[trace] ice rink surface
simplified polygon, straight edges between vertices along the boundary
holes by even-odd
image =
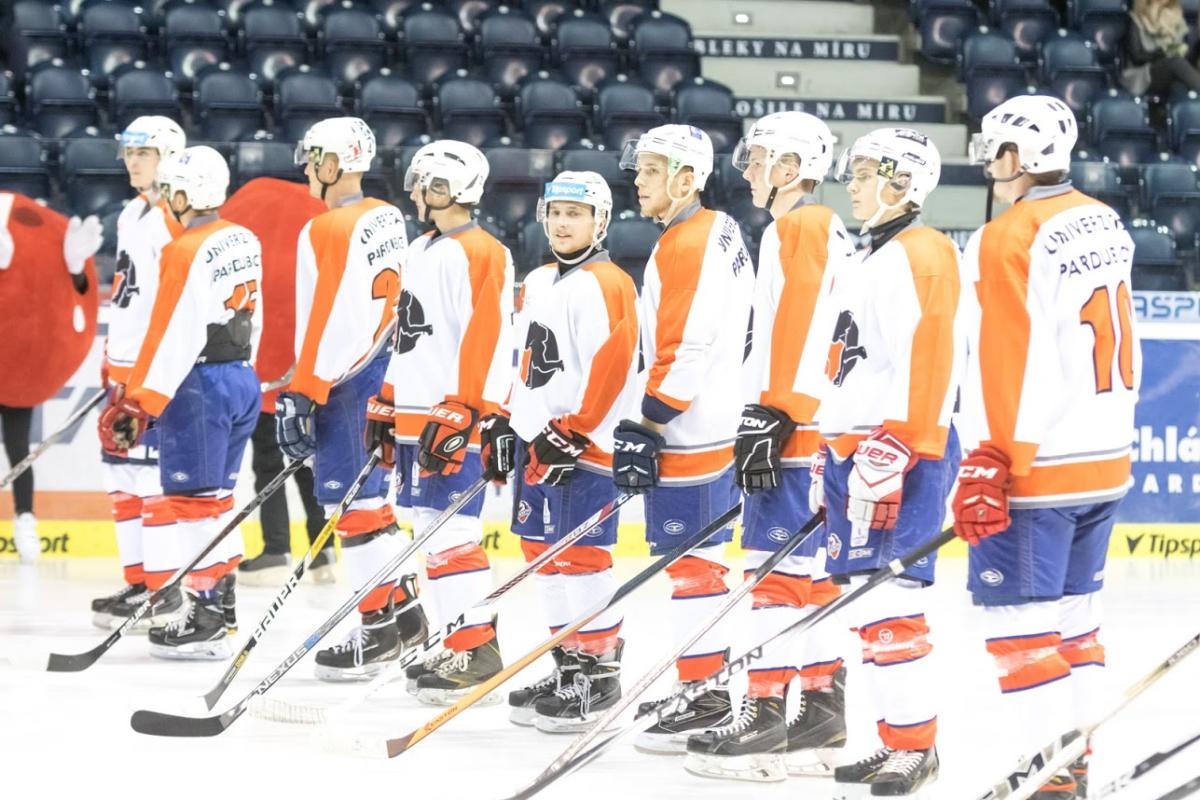
[[[130,636],[82,674],[51,674],[36,670],[50,650],[71,654],[92,648],[105,635],[91,625],[90,598],[115,590],[119,571],[113,560],[46,561],[30,567],[0,561],[0,756],[5,797],[92,798],[147,796],[170,798],[346,798],[372,797],[493,799],[505,796],[532,778],[572,740],[510,725],[505,704],[469,710],[396,760],[370,759],[329,751],[337,731],[269,722],[246,715],[221,735],[210,739],[161,739],[133,733],[129,714],[141,707],[207,717],[198,696],[213,686],[225,664],[169,662],[148,656],[145,636]],[[1015,758],[996,713],[999,702],[993,671],[972,625],[973,612],[964,589],[965,561],[942,560],[929,615],[939,677],[941,778],[920,796],[926,800],[973,800],[1004,774]],[[1200,629],[1200,562],[1142,560],[1109,563],[1104,637],[1110,661],[1105,681],[1111,700]],[[827,780],[794,778],[776,785],[694,778],[682,769],[682,759],[642,755],[626,739],[581,771],[562,780],[541,796],[575,800],[623,798],[830,798],[834,790]],[[1148,756],[1200,731],[1200,656],[1192,657],[1101,730],[1095,741],[1092,782],[1097,788]],[[350,594],[346,582],[319,587],[304,580],[217,708],[220,712],[245,694]],[[626,601],[624,684],[629,685],[661,656],[670,640],[663,613],[669,588],[661,576]],[[345,729],[359,736],[397,737],[423,724],[438,711],[410,698],[397,683],[348,716]],[[546,635],[531,585],[522,585],[498,604],[502,650],[513,659]],[[857,678],[855,639],[846,632],[850,741],[843,758],[853,760],[877,747],[872,717]],[[278,683],[270,695],[293,701],[334,705],[354,690],[314,679],[311,654]],[[1151,800],[1200,773],[1199,744],[1131,785],[1119,799]],[[274,595],[276,589],[239,587],[239,648]],[[512,689],[544,674],[548,657],[503,688]],[[517,570],[517,562],[499,559],[494,570],[498,580]],[[618,575],[630,576],[643,560],[619,560]],[[322,647],[340,639],[349,621],[327,638]],[[670,685],[670,672],[644,700]],[[738,654],[754,642],[733,642]]]

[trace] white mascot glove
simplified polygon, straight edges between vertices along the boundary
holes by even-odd
[[[889,530],[895,527],[901,505],[904,475],[916,465],[917,457],[901,440],[885,430],[879,429],[860,443],[853,457],[853,467],[848,482],[848,503],[847,514],[857,539],[865,544],[867,529]]]
[[[79,275],[83,271],[86,260],[94,255],[99,249],[103,240],[103,230],[99,219],[94,215],[82,220],[76,216],[69,220],[63,246],[63,253],[70,275]]]
[[[12,236],[8,229],[5,227],[0,229],[0,270],[8,269],[11,265],[14,256],[15,246]]]
[[[808,496],[808,502],[811,513],[816,514],[821,512],[825,505],[824,490],[824,476],[828,450],[826,444],[821,444],[812,457],[810,467],[810,482]]]

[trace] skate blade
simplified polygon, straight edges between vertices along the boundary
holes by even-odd
[[[603,713],[588,714],[581,718],[561,718],[544,716],[534,711],[534,716],[532,724],[538,731],[549,734],[575,734],[591,730]],[[605,727],[606,731],[615,729],[619,726],[615,722]]]
[[[704,754],[689,752],[683,766],[689,773],[704,777],[753,782],[781,782],[787,780],[788,774],[782,754],[769,753],[740,756],[713,756]]]
[[[648,754],[678,756],[687,754],[687,738],[693,733],[700,733],[702,730],[690,731],[685,734],[653,734],[644,732],[634,741],[634,746],[637,751]]]
[[[840,750],[831,748],[819,748],[808,750],[803,750],[785,754],[784,759],[787,772],[790,776],[797,777],[827,778],[833,776],[836,755]]]
[[[164,615],[143,617],[128,630],[126,634],[145,635],[152,627],[162,627],[181,616],[176,612]],[[126,621],[126,617],[115,615],[105,612],[96,612],[93,617],[93,625],[98,628],[110,632],[116,630]]]
[[[872,792],[872,784],[835,783],[831,800],[870,800],[870,798],[885,796],[910,798],[910,800],[921,800],[933,797],[933,792],[927,789],[936,779],[930,778],[918,785],[910,794],[877,794]]]
[[[509,720],[512,724],[524,727],[534,727],[537,716],[536,710],[531,707],[513,707],[510,712]]]
[[[416,696],[419,690],[416,679],[406,679],[405,689],[408,694],[412,696]]]
[[[226,660],[232,656],[232,650],[227,640],[222,639],[215,642],[195,643],[174,647],[150,643],[150,652],[153,656],[169,660]]]
[[[473,688],[454,690],[449,690],[425,688],[417,688],[416,698],[422,703],[433,706],[446,707],[454,705],[473,690]],[[501,702],[502,698],[499,692],[491,692],[473,704],[477,707],[485,707],[495,705]]]
[[[369,681],[386,667],[389,662],[383,662],[364,665],[359,667],[341,668],[318,664],[314,668],[315,677],[324,681],[336,683],[344,683],[365,682]]]
[[[337,577],[335,569],[332,564],[327,566],[311,568],[310,572],[314,583],[326,585],[336,583]]]
[[[258,570],[237,572],[238,582],[245,586],[262,587],[276,587],[283,583],[293,571],[294,567],[284,566],[282,567],[271,567]]]

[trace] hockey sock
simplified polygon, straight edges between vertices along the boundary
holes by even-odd
[[[764,641],[798,619],[803,615],[811,593],[811,559],[806,556],[788,556],[752,590],[753,606],[748,619],[752,641]],[[782,697],[787,685],[797,674],[796,664],[799,642],[792,636],[780,641],[775,641],[764,648],[763,655],[756,666],[748,671],[747,696],[753,698]],[[749,550],[745,557],[745,570],[748,575],[759,567],[769,554],[765,551]]]
[[[1104,669],[1106,662],[1105,648],[1100,641],[1101,600],[1098,592],[1089,594],[1067,596],[1058,601],[1060,610],[1062,641],[1058,651],[1071,666],[1071,676],[1068,682],[1071,687],[1074,722],[1075,726],[1082,726],[1091,720],[1101,700]]]
[[[451,549],[428,555],[426,563],[429,592],[433,597],[442,619],[448,621],[456,618],[460,613],[464,613],[464,625],[446,638],[446,648],[457,651],[472,650],[496,637],[489,609],[472,609],[471,606],[487,594],[491,586],[490,566],[486,553],[479,544],[464,544]]]
[[[603,599],[611,597],[617,588],[617,582],[612,570],[611,548],[594,546],[573,546],[566,549],[559,558],[560,581],[564,585],[572,620],[581,617]],[[619,608],[609,608],[581,628],[574,638],[576,647],[582,652],[593,655],[601,655],[616,648],[623,618]]]
[[[571,622],[571,612],[565,584],[552,560],[536,572],[532,578],[543,609],[546,623],[552,635]],[[532,562],[550,546],[545,543],[522,539],[521,547],[527,563]],[[574,647],[574,640],[572,636],[568,641],[563,641],[563,646],[569,648]]]
[[[143,550],[142,497],[118,491],[110,493],[109,497],[116,531],[118,550],[126,583],[132,585],[145,583],[144,555]]]
[[[834,675],[844,664],[843,654],[847,652],[844,627],[839,621],[839,614],[810,630],[805,637],[802,648],[802,659],[800,671],[800,687],[802,691],[832,691]],[[827,575],[814,580],[811,593],[811,608],[824,607],[841,595],[840,589]],[[824,554],[820,553],[819,560],[824,562]]]
[[[728,568],[716,561],[724,545],[695,550],[665,569],[673,584],[671,606],[672,628],[676,638],[682,638],[711,616],[729,592],[723,580]],[[722,667],[727,657],[728,643],[724,625],[719,624],[712,627],[676,661],[679,681],[688,682],[709,677]]]
[[[169,498],[176,519],[179,537],[188,560],[206,547],[220,529],[220,517],[232,506],[232,498],[221,499],[214,496],[200,495],[177,496],[172,494]],[[198,563],[186,578],[186,586],[196,592],[203,592],[214,588],[216,584],[230,569],[223,555],[232,551],[232,547],[224,540]],[[231,533],[225,539],[240,538]]]
[[[342,540],[342,551],[348,579],[355,589],[361,588],[384,564],[397,556],[403,549],[403,541],[391,526],[395,521],[390,507],[377,499],[371,508],[355,508],[356,500],[351,509],[337,522],[337,531]],[[387,606],[396,585],[395,576],[389,576],[378,584],[359,602],[358,609],[361,614],[373,613]]]
[[[145,582],[148,590],[155,591],[162,587],[183,562],[181,555],[180,537],[171,503],[161,495],[143,499],[141,514],[143,541]],[[231,533],[231,537],[238,537],[237,533]]]
[[[244,541],[239,531],[233,531],[222,539],[215,552],[220,560],[225,566],[226,572],[235,570],[244,553]],[[223,529],[232,520],[236,513],[233,507],[233,499],[232,494],[225,494],[220,499],[222,511],[214,527],[213,533]]]

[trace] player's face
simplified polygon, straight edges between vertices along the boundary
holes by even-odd
[[[880,177],[878,173],[878,162],[862,160],[852,166],[851,180],[846,185],[846,189],[851,199],[852,213],[855,219],[861,221],[870,220],[879,208],[877,193]]]
[[[124,152],[124,162],[128,173],[131,186],[139,191],[146,190],[154,184],[160,157],[157,149],[148,147],[125,147]]]
[[[410,198],[417,207],[419,218],[424,219],[428,207],[436,211],[448,208],[452,204],[448,183],[442,178],[433,178],[426,189],[419,182],[415,185],[410,193]]]
[[[755,145],[750,148],[749,162],[742,174],[744,179],[749,183],[752,199],[755,206],[760,208],[765,207],[767,198],[770,191],[769,187],[765,185],[764,176],[766,169],[766,151],[763,147]]]
[[[667,169],[667,159],[661,155],[649,153],[640,153],[637,157],[637,176],[634,182],[638,195],[638,200],[642,216],[654,218],[661,216],[669,210],[671,202],[667,189],[670,176]]]
[[[595,219],[593,208],[588,204],[566,201],[556,201],[548,204],[546,212],[546,225],[549,235],[549,242],[555,252],[566,254],[583,250],[591,245]]]

